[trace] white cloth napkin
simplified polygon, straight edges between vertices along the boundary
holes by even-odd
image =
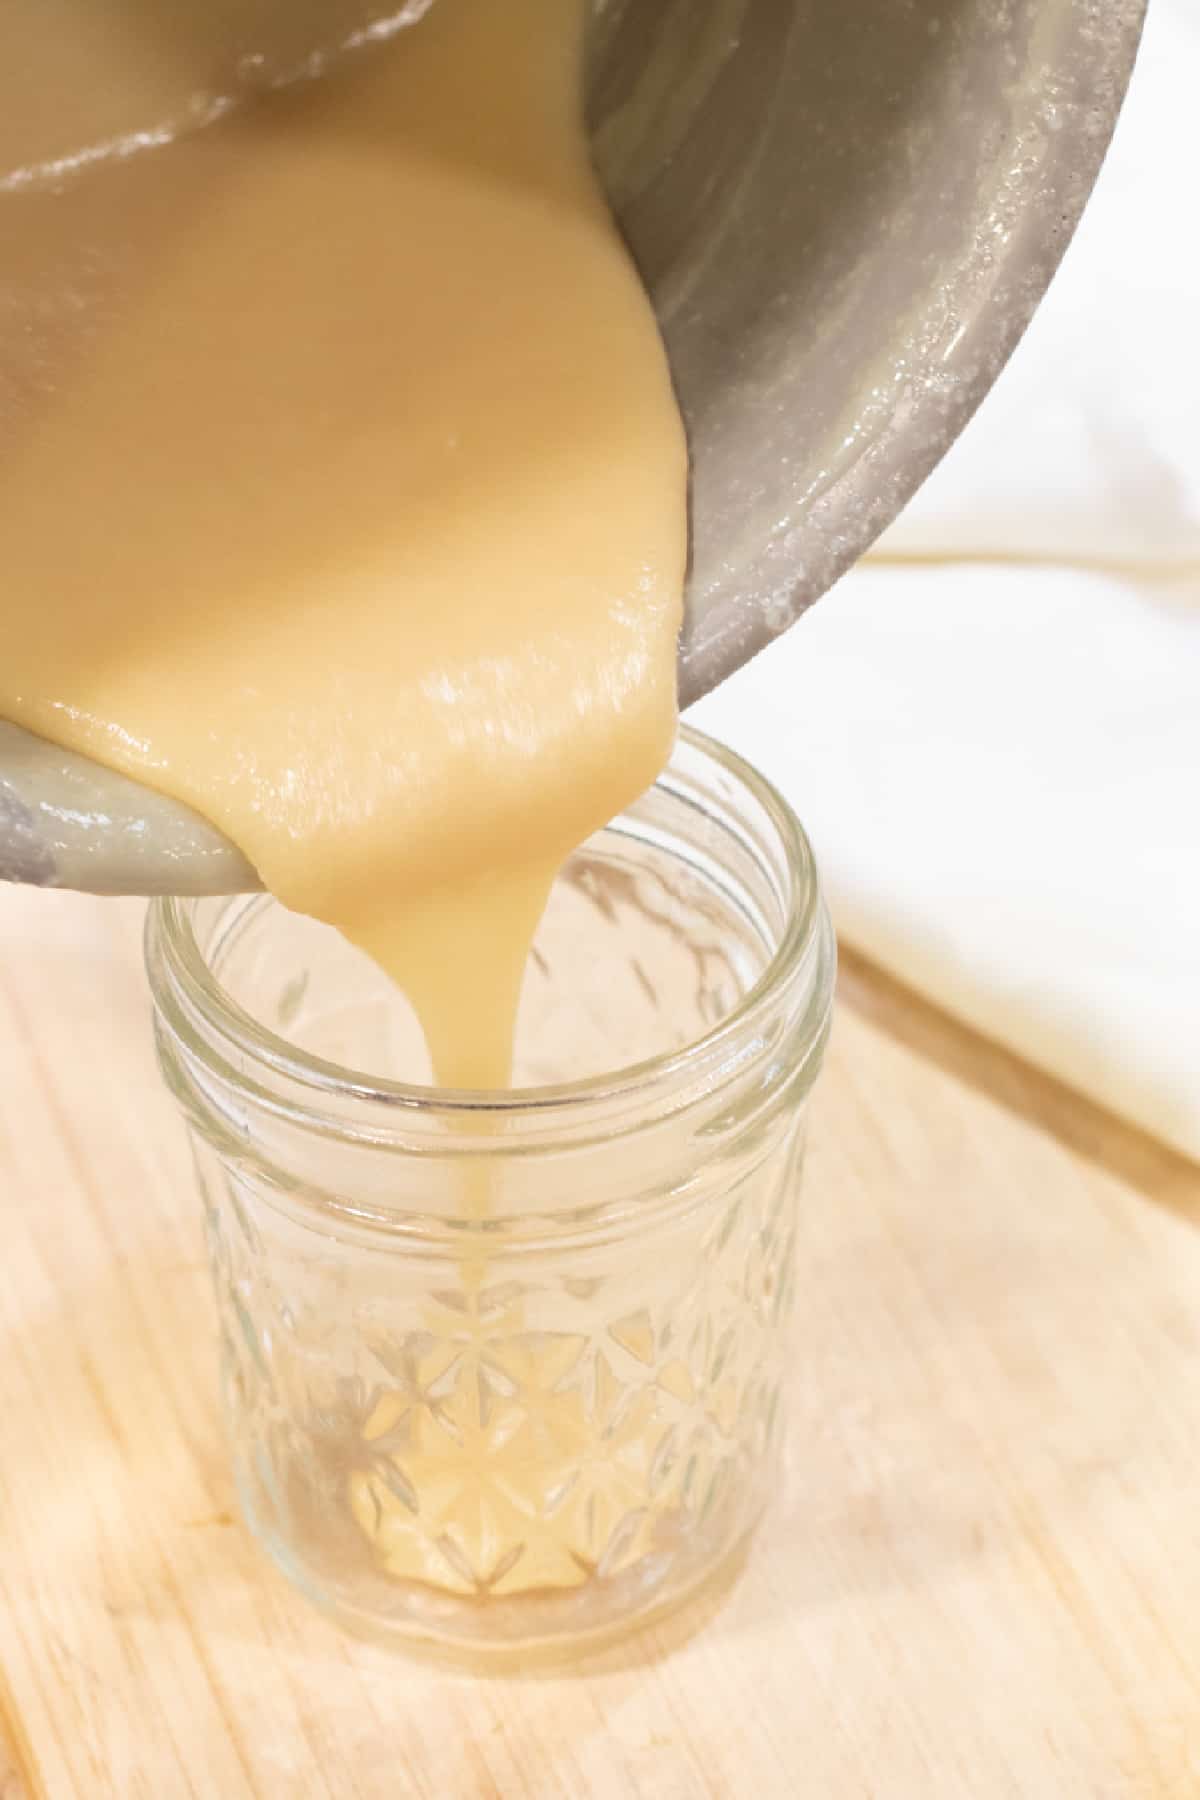
[[[843,936],[971,1024],[1192,1156],[1200,1157],[1200,234],[1200,111],[1192,91],[1200,61],[1200,10],[1193,0],[1154,0],[1138,72],[1097,194],[1048,300],[991,399],[868,565],[864,565],[763,656],[693,710],[693,720],[741,749],[778,781],[810,828]]]

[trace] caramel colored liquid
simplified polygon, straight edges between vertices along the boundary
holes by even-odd
[[[508,1084],[516,1006],[530,942],[554,875],[569,852],[653,781],[675,734],[675,654],[686,548],[686,450],[656,324],[590,171],[581,107],[582,0],[438,0],[418,23],[251,98],[180,108],[180,67],[148,52],[133,5],[106,51],[116,150],[68,154],[71,94],[83,115],[97,106],[94,62],[55,62],[60,117],[29,113],[30,161],[12,163],[0,191],[16,265],[46,286],[47,366],[11,365],[14,425],[0,448],[0,523],[6,600],[0,714],[186,801],[226,831],[286,905],[329,921],[372,954],[413,999],[441,1084],[494,1089]],[[362,1518],[397,1575],[437,1579],[408,1548],[401,1517]],[[528,1586],[583,1578],[569,1542],[532,1556],[511,1578]],[[73,223],[86,217],[104,252],[71,259]],[[32,52],[51,53],[37,4],[25,21]],[[0,150],[14,158],[23,114],[16,106],[0,134]],[[463,1272],[468,1295],[487,1284],[483,1261]],[[464,1201],[486,1207],[486,1183]]]

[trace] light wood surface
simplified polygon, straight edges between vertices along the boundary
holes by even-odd
[[[4,1207],[0,1286],[0,1669],[8,1767],[0,1750],[0,1800],[287,1799],[297,1797],[718,1800],[1001,1800],[1187,1800],[1200,1784],[1200,1173],[970,1036],[851,959],[844,972],[840,1018],[817,1106],[807,1184],[791,1451],[777,1506],[737,1590],[716,1615],[663,1628],[575,1673],[501,1682],[449,1674],[345,1640],[275,1577],[236,1521],[215,1406],[213,1338],[199,1223],[180,1127],[156,1080],[138,952],[138,908],[0,889],[0,1168]]]

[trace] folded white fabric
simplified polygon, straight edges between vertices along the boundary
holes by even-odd
[[[964,1019],[1191,1154],[1200,1155],[1200,606],[1176,605],[1167,589],[1155,601],[1108,576],[1058,569],[863,568],[756,662],[695,708],[692,717],[757,762],[789,796],[814,837],[838,926],[848,940]]]
[[[1189,89],[1200,60],[1200,11],[1191,0],[1154,0],[1140,69],[1097,197],[1052,293],[993,398],[880,550],[884,558],[863,566],[763,656],[693,710],[692,718],[756,760],[792,798],[815,840],[844,937],[959,1016],[1187,1153],[1200,1158],[1200,311],[1200,245],[1195,228],[1200,115]]]

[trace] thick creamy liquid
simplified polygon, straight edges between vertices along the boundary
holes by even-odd
[[[43,172],[0,199],[31,265],[85,189],[103,215],[107,183],[124,183],[133,200],[118,275],[47,383],[30,389],[0,452],[0,524],[6,601],[0,713],[184,799],[225,829],[284,903],[332,922],[384,964],[418,1007],[441,1083],[497,1087],[508,1080],[514,1010],[530,940],[554,873],[570,850],[638,793],[665,762],[676,722],[674,657],[685,553],[685,448],[655,322],[591,175],[580,107],[582,0],[439,0],[419,23],[171,142],[82,170],[57,194]]]
[[[379,960],[415,1003],[442,1084],[492,1088],[508,1082],[517,998],[531,940],[553,876],[570,850],[641,792],[665,762],[675,730],[675,651],[685,558],[686,452],[655,322],[591,176],[579,102],[583,0],[442,0],[414,27],[243,106],[202,94],[190,136],[160,125],[186,84],[173,56],[121,54],[156,15],[128,0],[125,37],[104,35],[105,79],[83,55],[74,81],[47,49],[45,0],[33,0],[26,27],[94,130],[74,157],[62,109],[0,109],[0,153],[25,129],[43,164],[12,163],[0,185],[10,277],[25,284],[26,331],[0,347],[0,530],[5,598],[0,713],[183,799],[225,829],[284,903],[334,924]],[[548,1504],[598,1428],[560,1370],[513,1364],[512,1379],[543,1395],[538,1457],[519,1433],[493,1442],[478,1407],[484,1356],[501,1353],[483,1325],[488,1262],[482,1250],[460,1272],[473,1351],[443,1346],[432,1314],[417,1335],[460,1374],[454,1431],[410,1425],[407,1399],[385,1391],[365,1424],[343,1497],[360,1543],[392,1576],[482,1596],[576,1587],[588,1578],[626,1501],[615,1489],[606,1511]],[[646,1512],[626,1557],[651,1548],[662,1523]],[[487,1208],[486,1168],[463,1196],[467,1208]],[[435,1523],[396,1497],[437,1496]],[[379,1474],[389,1432],[399,1441],[392,1473]],[[479,1499],[494,1488],[507,1496],[500,1514]]]

